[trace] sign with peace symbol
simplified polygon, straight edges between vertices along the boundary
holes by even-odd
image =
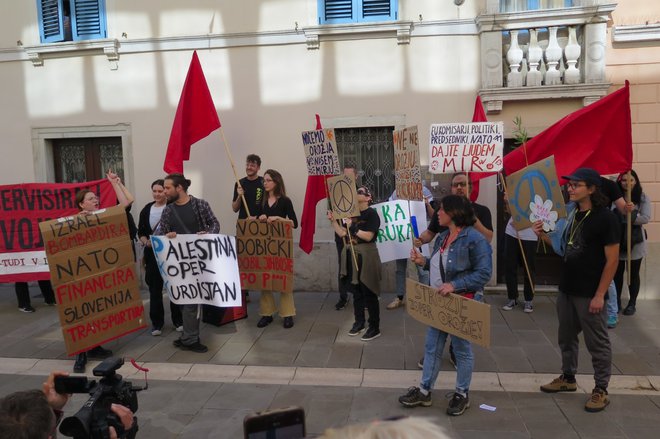
[[[355,180],[352,175],[341,175],[327,179],[328,191],[334,218],[339,219],[359,216],[360,212],[357,200],[357,194]]]
[[[512,216],[514,226],[518,231],[529,227],[533,224],[529,217],[543,219],[552,217],[556,219],[566,217],[566,209],[556,172],[554,156],[550,156],[511,175],[506,178],[509,208]],[[541,216],[541,211],[551,210],[557,213],[556,217],[547,212]]]

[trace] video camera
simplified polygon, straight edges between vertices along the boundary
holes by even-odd
[[[69,377],[61,376],[55,377],[55,390],[59,393],[90,393],[90,397],[76,414],[66,418],[61,422],[59,430],[63,435],[72,437],[76,439],[109,439],[109,426],[115,427],[118,438],[134,439],[138,430],[137,416],[133,418],[134,422],[130,429],[125,429],[120,419],[111,409],[111,404],[115,403],[127,407],[135,414],[138,409],[137,392],[145,389],[140,387],[135,387],[115,372],[124,364],[123,358],[110,357],[93,369],[93,375],[101,378],[98,383],[94,380],[88,381],[87,377]]]

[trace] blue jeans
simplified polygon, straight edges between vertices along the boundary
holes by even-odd
[[[451,336],[451,342],[456,359],[457,368],[456,391],[462,393],[467,393],[469,390],[474,363],[474,359],[470,342],[464,339],[449,334],[436,328],[429,327],[427,333],[425,343],[425,351],[422,376],[420,387],[428,391],[432,390],[440,370],[442,358],[442,353],[448,336]]]
[[[405,295],[407,268],[408,259],[399,259],[395,261],[396,263],[395,279],[396,281],[396,293],[399,299],[403,299],[404,295]],[[425,270],[418,266],[416,266],[418,275],[419,282],[425,285],[430,285],[430,276],[429,271]]]
[[[618,313],[617,293],[614,281],[612,281],[609,286],[608,289],[607,312],[608,318],[612,317],[616,318]]]

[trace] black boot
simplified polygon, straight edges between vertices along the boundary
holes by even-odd
[[[73,367],[73,372],[76,373],[84,373],[86,368],[87,360],[87,354],[84,352],[77,355],[76,360]]]

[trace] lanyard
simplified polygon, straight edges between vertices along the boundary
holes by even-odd
[[[573,245],[573,237],[574,239],[576,233],[579,229],[582,224],[587,218],[590,214],[591,213],[591,209],[589,209],[584,217],[575,225],[575,217],[571,224],[570,232],[569,236],[568,245],[571,246]],[[575,216],[577,216],[577,212],[576,214]]]

